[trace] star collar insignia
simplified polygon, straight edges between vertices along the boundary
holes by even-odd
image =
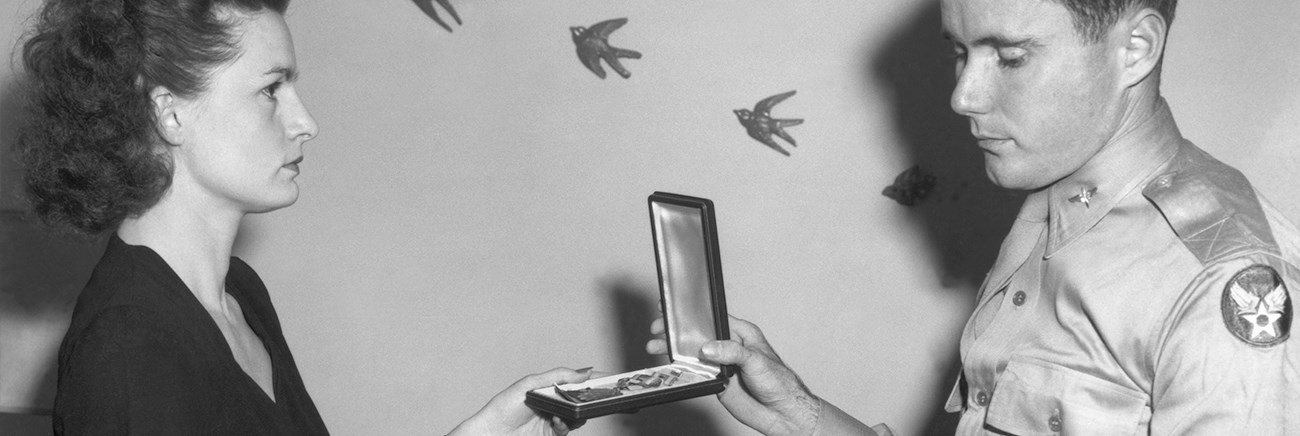
[[[1081,203],[1090,209],[1090,201],[1093,195],[1098,190],[1095,187],[1090,189],[1080,189],[1080,193],[1068,199],[1069,202],[1076,203]]]
[[[1270,347],[1288,340],[1293,314],[1293,310],[1286,286],[1273,268],[1263,265],[1255,265],[1246,268],[1236,274],[1225,288],[1221,303],[1224,321],[1229,331],[1240,340],[1250,345],[1258,347]]]

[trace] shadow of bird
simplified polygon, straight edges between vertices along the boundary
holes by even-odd
[[[797,93],[793,90],[788,92],[771,96],[764,99],[757,103],[752,111],[747,109],[737,109],[733,111],[750,136],[784,155],[789,156],[789,152],[783,148],[772,138],[773,133],[792,145],[797,147],[795,140],[783,128],[802,124],[803,119],[776,119],[771,117],[770,112],[773,106]]]
[[[437,11],[432,4],[435,2],[447,11],[458,25],[463,24],[457,13],[448,0],[414,0],[414,3],[428,16],[432,19],[440,26],[449,32],[453,32],[452,27],[439,16]]]
[[[917,164],[896,176],[893,185],[887,186],[881,193],[904,206],[914,206],[927,197],[936,185],[936,177],[922,170]]]
[[[631,73],[622,66],[618,58],[641,59],[641,54],[635,51],[609,46],[608,39],[611,33],[627,23],[628,18],[619,18],[600,22],[587,28],[580,26],[570,27],[572,38],[576,46],[577,54],[582,64],[603,80],[607,75],[599,62],[603,58],[622,78],[629,78]]]

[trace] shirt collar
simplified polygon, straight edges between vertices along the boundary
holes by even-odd
[[[1123,198],[1150,178],[1157,169],[1175,154],[1182,138],[1166,102],[1160,99],[1157,110],[1132,131],[1104,147],[1077,171],[1045,189],[1047,194],[1048,238],[1044,256],[1049,258],[1095,226]]]

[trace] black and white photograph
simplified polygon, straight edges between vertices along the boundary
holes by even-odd
[[[620,1],[566,0],[4,0],[0,7],[0,435],[503,435],[512,436],[1153,435],[1300,435],[1300,93],[1300,2],[1136,0]]]

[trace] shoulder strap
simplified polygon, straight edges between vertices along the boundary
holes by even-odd
[[[1275,253],[1279,252],[1260,202],[1253,188],[1243,174],[1237,170],[1215,159],[1189,142],[1184,142],[1175,156],[1143,190],[1144,196],[1155,205],[1190,251],[1204,264],[1249,251],[1264,251]]]

